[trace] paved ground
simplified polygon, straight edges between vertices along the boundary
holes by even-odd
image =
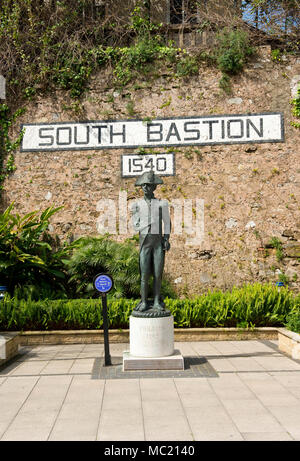
[[[0,370],[0,440],[103,440],[118,441],[122,440],[171,441],[215,440],[300,440],[300,361],[293,360],[278,352],[276,341],[217,341],[208,342],[179,343],[175,345],[185,357],[198,357],[198,372],[191,376],[191,369],[180,375],[173,373],[171,377],[143,373],[140,377],[118,378],[118,372],[111,378],[101,379],[99,371],[99,358],[103,356],[103,345],[42,346],[33,348],[21,348],[19,357]],[[116,363],[128,344],[110,344],[111,354]]]

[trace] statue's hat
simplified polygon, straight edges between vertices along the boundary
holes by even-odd
[[[142,175],[138,177],[135,184],[136,186],[140,186],[144,184],[155,184],[153,185],[163,184],[163,180],[158,176],[154,174],[153,170],[152,170],[142,174]]]

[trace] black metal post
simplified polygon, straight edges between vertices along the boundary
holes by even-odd
[[[109,341],[108,326],[107,305],[107,298],[106,293],[102,293],[102,299],[103,317],[103,321],[104,341],[105,361],[104,364],[106,366],[112,365],[111,360],[109,348]]]

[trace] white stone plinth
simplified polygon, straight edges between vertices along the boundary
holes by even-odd
[[[134,317],[130,315],[130,355],[134,357],[141,357],[150,358],[171,356],[174,352],[174,320],[173,316],[152,318]]]
[[[159,370],[184,370],[184,359],[179,350],[175,350],[173,355],[164,357],[155,357],[151,358],[147,357],[133,357],[130,353],[126,352],[123,353],[123,371],[136,371]]]

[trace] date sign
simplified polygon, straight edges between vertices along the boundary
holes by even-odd
[[[160,176],[171,176],[175,175],[175,162],[174,153],[160,153],[158,154],[126,154],[122,155],[121,160],[121,167],[122,177],[133,177],[141,175],[145,172],[152,170]]]

